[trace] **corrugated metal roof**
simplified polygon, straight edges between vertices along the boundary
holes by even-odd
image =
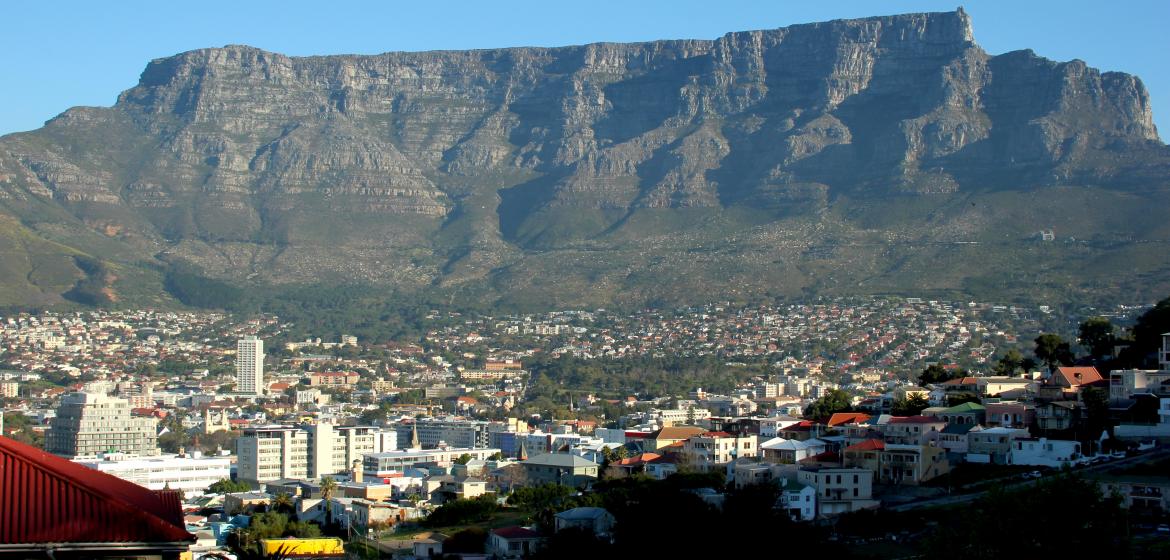
[[[184,529],[181,505],[177,492],[155,492],[107,474],[96,471],[0,435],[0,544],[61,543],[162,543],[193,542],[196,538]]]

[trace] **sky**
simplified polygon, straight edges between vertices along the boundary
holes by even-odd
[[[112,106],[120,92],[134,86],[148,61],[199,48],[244,44],[293,56],[332,54],[374,54],[393,51],[575,45],[596,42],[629,42],[662,39],[714,39],[728,32],[781,27],[799,23],[923,11],[953,11],[958,1],[896,0],[878,2],[873,0],[634,0],[400,1],[204,0],[189,2],[13,0],[4,4],[5,29],[0,36],[0,134],[34,129],[71,106]],[[1149,90],[1156,123],[1163,138],[1170,136],[1170,34],[1165,29],[1170,20],[1170,0],[1088,0],[982,0],[962,5],[972,18],[976,42],[992,55],[1027,48],[1058,62],[1078,58],[1103,71],[1121,71],[1138,75]]]

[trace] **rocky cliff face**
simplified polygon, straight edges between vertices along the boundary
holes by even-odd
[[[1044,188],[1089,188],[1112,200],[1167,183],[1167,149],[1157,138],[1145,89],[1133,75],[1099,72],[1078,61],[1057,64],[1025,51],[990,57],[974,43],[969,18],[962,11],[839,21],[725,35],[717,40],[294,58],[243,46],[199,50],[152,62],[112,109],[73,108],[34,132],[0,139],[0,201],[34,235],[92,254],[117,245],[116,260],[189,261],[214,276],[259,283],[358,280],[409,288],[468,284],[506,295],[513,289],[537,290],[525,276],[559,270],[598,302],[629,289],[633,299],[658,297],[637,278],[705,246],[739,247],[732,262],[748,277],[773,274],[781,293],[813,289],[822,270],[863,266],[866,277],[891,273],[888,254],[909,240],[928,243],[957,232],[974,240],[1005,218],[978,214],[955,201]],[[887,245],[854,263],[809,257],[810,247],[828,239],[836,246]],[[891,222],[874,210],[892,201],[926,211]],[[916,238],[932,215],[952,222]],[[1108,230],[1101,235],[1135,239],[1150,233]],[[594,264],[580,263],[581,253],[612,252]],[[787,252],[783,259],[757,262],[752,255]],[[964,277],[939,288],[965,290]]]

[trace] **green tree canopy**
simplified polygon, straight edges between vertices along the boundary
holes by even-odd
[[[894,402],[891,409],[891,414],[895,416],[917,416],[930,405],[925,395],[919,393],[915,393]]]
[[[218,494],[242,492],[246,492],[251,490],[251,486],[247,483],[234,481],[224,478],[214,483],[207,488],[207,493],[213,493]]]
[[[1116,327],[1107,319],[1103,317],[1092,317],[1080,323],[1078,338],[1079,344],[1088,350],[1092,358],[1097,359],[1111,355],[1116,339],[1115,333]]]
[[[852,410],[852,397],[844,391],[837,389],[832,389],[824,396],[811,403],[804,411],[804,417],[814,419],[825,419],[837,412],[847,412]]]
[[[1064,341],[1059,335],[1048,333],[1039,335],[1035,340],[1036,347],[1034,352],[1037,358],[1043,362],[1047,367],[1049,371],[1054,370],[1057,365],[1071,365],[1073,361],[1073,356],[1069,342]]]
[[[966,375],[966,370],[960,369],[956,369],[950,370],[938,364],[932,364],[922,371],[919,377],[919,383],[924,386],[931,384],[941,383],[952,379],[962,377]]]

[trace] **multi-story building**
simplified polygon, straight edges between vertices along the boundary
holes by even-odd
[[[263,362],[264,358],[263,341],[253,336],[248,336],[237,341],[237,354],[235,359],[236,379],[236,391],[242,393],[261,395],[265,389],[263,375]]]
[[[158,454],[156,429],[158,424],[154,418],[140,418],[131,416],[129,403],[123,399],[95,393],[71,393],[63,397],[56,417],[52,419],[46,437],[46,451],[68,458],[83,457],[96,457],[99,453],[118,452],[137,456]]]
[[[16,398],[19,393],[19,383],[15,381],[0,381],[0,397],[9,398]]]
[[[890,443],[913,445],[924,445],[936,440],[938,435],[946,426],[947,422],[939,418],[927,416],[912,416],[908,417],[894,417],[882,428],[886,441]]]
[[[490,423],[483,421],[444,419],[417,419],[412,421],[397,423],[394,428],[398,433],[397,440],[400,446],[406,446],[416,435],[419,446],[423,448],[435,448],[442,442],[452,447],[469,448],[477,449],[490,447],[491,443]]]
[[[366,426],[334,426],[325,422],[314,425],[298,426],[270,426],[245,429],[243,435],[237,440],[238,478],[250,482],[263,482],[288,478],[315,479],[325,476],[349,471],[354,461],[360,461],[364,455],[386,451],[385,445],[396,445],[397,435],[387,435],[378,428]]]
[[[167,488],[181,491],[188,497],[199,496],[212,484],[220,480],[230,478],[231,456],[216,456],[204,457],[197,454],[188,457],[173,455],[150,457],[127,457],[112,453],[96,460],[74,460],[85,466],[109,474],[152,490],[162,490]]]
[[[872,488],[874,472],[863,468],[833,467],[801,467],[797,473],[797,481],[816,488],[817,516],[822,517],[878,507],[880,502],[872,498]]]
[[[497,449],[444,448],[446,449],[385,451],[365,455],[362,460],[363,476],[368,479],[378,479],[402,476],[405,470],[423,464],[449,465],[466,453],[472,460],[485,460],[501,451]]]
[[[1018,438],[1025,438],[1029,436],[1028,430],[1020,428],[995,427],[968,434],[968,449],[967,462],[1007,464],[1013,441]]]
[[[355,372],[318,372],[309,374],[309,386],[332,386],[349,387],[359,382],[361,376]]]
[[[1110,399],[1115,401],[1129,399],[1135,394],[1149,393],[1159,397],[1170,397],[1170,370],[1115,370],[1110,373]]]
[[[757,437],[753,435],[733,435],[726,432],[706,432],[689,438],[684,443],[683,455],[684,461],[687,465],[703,472],[719,471],[725,469],[727,465],[738,457],[755,457],[758,451],[757,446]]]
[[[845,466],[861,468],[875,472],[880,483],[914,485],[927,481],[950,471],[945,449],[926,445],[907,445],[886,443],[880,440],[869,440],[846,448],[844,452]]]
[[[596,480],[599,476],[599,464],[579,456],[570,454],[548,453],[534,456],[520,463],[525,470],[528,486],[536,486],[547,484],[559,484],[567,486],[579,486]]]

